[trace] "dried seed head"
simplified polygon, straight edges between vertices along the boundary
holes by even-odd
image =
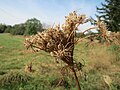
[[[47,30],[41,33],[39,31],[38,34],[35,35],[30,37],[31,38],[26,39],[25,44],[25,45],[28,49],[30,47],[36,51],[43,50],[50,53],[52,57],[53,56],[61,59],[64,57],[73,57],[71,56],[70,56],[73,50],[74,45],[73,44],[75,43],[74,40],[75,33],[72,32],[76,32],[75,31],[79,25],[79,24],[83,24],[86,19],[86,16],[84,15],[77,15],[75,11],[69,14],[69,15],[65,17],[66,19],[64,24],[62,24],[62,28],[60,28],[60,25],[58,25],[54,28],[52,27]],[[67,61],[67,63],[71,63],[73,61]],[[65,61],[64,59],[63,61]]]

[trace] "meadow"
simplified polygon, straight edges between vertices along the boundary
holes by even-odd
[[[0,34],[0,90],[77,90],[76,84],[74,78],[73,80],[72,74],[66,74],[66,77],[63,77],[60,72],[61,71],[61,67],[65,65],[62,61],[57,64],[56,63],[55,58],[51,57],[50,55],[43,51],[37,52],[39,53],[35,53],[31,50],[27,50],[24,46],[24,42],[25,38],[24,36],[16,36],[8,34]],[[75,47],[74,59],[78,62],[85,63],[85,64],[82,71],[77,73],[80,83],[82,90],[120,90],[120,51],[119,53],[120,47],[116,45],[112,45],[108,46],[95,42],[91,43],[90,45],[86,45],[87,40],[83,40],[78,43]],[[26,67],[32,60],[32,72],[30,72],[26,71]],[[104,79],[104,76],[108,76],[111,80],[110,85],[107,84]],[[64,78],[60,84],[58,86],[58,84],[62,77],[63,78]]]

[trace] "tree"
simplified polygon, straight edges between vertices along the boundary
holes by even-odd
[[[7,25],[7,27],[4,32],[6,33],[10,33],[11,29],[12,31],[12,26],[11,25]]]
[[[10,32],[11,34],[16,35],[23,35],[25,31],[25,25],[23,24],[17,24],[13,26]]]
[[[118,32],[116,31],[120,31],[120,0],[105,0],[106,3],[104,5],[102,2],[102,8],[98,8],[97,6],[97,12],[101,15],[97,15],[97,17],[105,22],[108,27],[108,30],[114,32],[112,31]]]
[[[4,33],[4,32],[7,27],[5,24],[0,24],[0,33]]]
[[[41,22],[35,18],[31,18],[33,19],[29,19],[25,22],[25,26],[26,30],[24,34],[25,35],[32,35],[38,33],[36,32],[40,32],[43,31]]]

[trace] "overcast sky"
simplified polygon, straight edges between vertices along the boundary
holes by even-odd
[[[68,13],[73,11],[76,10],[79,12],[77,13],[87,14],[87,16],[90,16],[95,17],[96,10],[96,6],[101,6],[101,2],[104,2],[104,0],[0,0],[0,23],[10,24],[13,25],[19,23],[24,23],[27,19],[32,18],[34,17],[38,19],[42,22],[49,24],[58,23],[63,23],[64,19],[64,15],[65,17]]]

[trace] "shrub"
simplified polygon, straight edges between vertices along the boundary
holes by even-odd
[[[24,24],[17,24],[19,25],[14,25],[10,32],[12,35],[23,35],[25,31],[25,27]]]
[[[4,32],[6,33],[10,33],[11,29],[12,31],[12,26],[8,25]]]
[[[4,32],[7,27],[5,24],[0,24],[0,33],[4,33]]]

